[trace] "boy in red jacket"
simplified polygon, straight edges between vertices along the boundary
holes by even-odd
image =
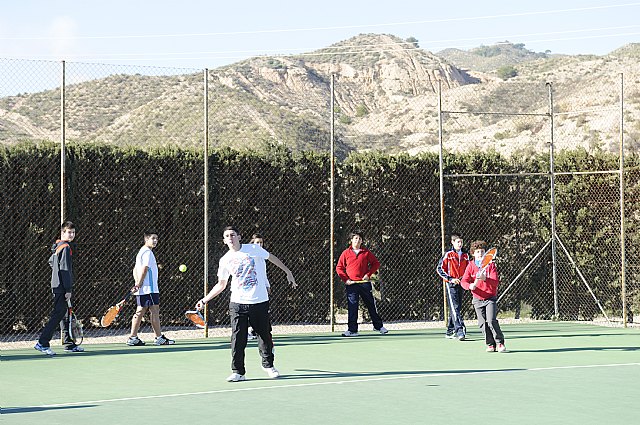
[[[346,284],[345,288],[347,296],[348,306],[348,329],[342,335],[348,337],[358,336],[358,315],[359,297],[361,297],[367,308],[373,323],[374,329],[382,334],[388,333],[388,331],[384,326],[381,318],[376,309],[375,302],[372,292],[372,285],[370,281],[371,276],[377,272],[380,266],[378,259],[366,248],[362,246],[363,238],[362,233],[358,231],[354,231],[350,235],[351,242],[350,247],[343,251],[339,259],[336,267],[336,271],[342,281]]]
[[[506,348],[504,344],[504,336],[500,328],[497,317],[497,288],[499,284],[499,279],[497,269],[495,263],[491,263],[483,270],[479,269],[484,255],[486,251],[486,242],[482,241],[475,241],[471,244],[470,251],[474,257],[474,261],[469,262],[460,283],[463,288],[471,291],[473,295],[473,305],[478,318],[478,324],[484,335],[487,346],[486,352],[507,352]]]

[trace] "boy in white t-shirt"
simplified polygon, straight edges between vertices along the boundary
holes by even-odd
[[[228,225],[223,232],[223,240],[230,250],[219,260],[218,277],[218,282],[205,297],[196,303],[196,309],[201,310],[206,303],[221,293],[229,284],[231,291],[231,295],[229,307],[232,330],[231,344],[232,348],[232,373],[226,380],[230,382],[244,381],[246,372],[244,359],[249,325],[257,332],[259,350],[262,360],[262,367],[272,379],[281,376],[274,366],[273,344],[269,308],[269,298],[266,283],[266,273],[259,272],[255,264],[259,261],[269,260],[285,272],[288,280],[295,289],[296,285],[292,272],[279,259],[256,244],[240,244],[241,236],[237,228]]]
[[[149,311],[150,313],[152,327],[155,334],[155,345],[170,345],[176,342],[164,336],[161,331],[159,312],[160,297],[158,283],[158,268],[153,249],[158,245],[158,235],[152,231],[147,231],[144,235],[144,244],[139,251],[136,257],[136,264],[133,272],[135,283],[131,291],[136,297],[138,307],[132,318],[131,334],[126,345],[135,346],[146,345],[138,336],[138,332],[140,327],[143,316]]]

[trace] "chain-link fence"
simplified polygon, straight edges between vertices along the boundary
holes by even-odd
[[[569,87],[520,83],[502,84],[497,88],[474,93],[487,98],[469,101],[471,93],[450,91],[443,95],[443,146],[455,150],[459,141],[475,135],[472,148],[477,152],[510,150],[514,155],[510,162],[496,160],[487,165],[479,163],[460,168],[448,166],[445,170],[445,204],[450,213],[444,227],[462,229],[468,240],[481,239],[499,247],[502,288],[500,297],[502,314],[516,318],[618,321],[624,320],[622,284],[621,196],[619,156],[601,154],[617,150],[622,136],[620,126],[622,109],[619,105],[620,99],[572,98]],[[553,151],[553,145],[560,140],[578,149],[570,153]],[[548,162],[522,161],[541,151],[548,151]],[[606,93],[620,93],[620,86],[613,85]],[[573,110],[581,105],[589,109]],[[596,153],[587,154],[586,148]]]
[[[338,74],[332,91],[330,68],[307,77],[310,95],[296,97],[292,108],[276,92],[258,92],[247,88],[281,77],[289,62],[267,60],[259,76],[244,68],[223,68],[214,71],[0,60],[0,140],[4,145],[2,168],[3,240],[10,242],[0,286],[0,342],[33,341],[48,316],[50,305],[48,254],[63,215],[77,224],[74,304],[89,336],[126,338],[132,310],[124,311],[112,327],[101,329],[98,322],[105,309],[121,299],[131,285],[131,270],[145,230],[155,229],[161,238],[156,253],[159,264],[163,327],[178,336],[195,337],[203,332],[177,333],[189,328],[182,314],[215,282],[218,260],[227,248],[221,243],[221,228],[231,223],[241,228],[244,243],[257,231],[265,238],[266,248],[292,269],[300,288],[291,290],[279,269],[269,266],[273,324],[325,330],[334,322],[342,327],[346,320],[344,285],[334,276],[331,249],[337,259],[353,229],[364,231],[366,244],[382,262],[380,281],[374,291],[383,320],[390,322],[434,322],[446,317],[441,284],[434,270],[451,231],[463,232],[466,242],[479,238],[499,247],[503,314],[538,319],[607,319],[620,321],[624,300],[630,313],[639,306],[638,267],[634,259],[637,217],[637,168],[627,163],[626,179],[629,273],[622,289],[619,176],[615,155],[546,155],[554,138],[573,138],[595,150],[610,150],[621,121],[615,99],[584,101],[587,112],[562,97],[560,88],[519,82],[446,87],[439,107],[436,75],[428,75],[411,87],[385,86],[388,92],[357,96],[350,80]],[[228,325],[228,292],[209,303],[209,326],[224,328]],[[336,142],[334,216],[331,211],[331,141]],[[292,112],[305,102],[313,112],[301,117]],[[393,97],[393,114],[382,110],[391,106],[379,97]],[[60,140],[66,142],[64,168],[61,164]],[[554,108],[550,92],[561,99]],[[204,142],[209,145],[205,171]],[[555,159],[555,174],[550,174],[551,158]],[[441,192],[439,166],[444,170]],[[437,154],[443,146],[442,165]],[[336,106],[331,118],[332,98]]]

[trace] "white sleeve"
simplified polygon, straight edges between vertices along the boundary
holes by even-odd
[[[151,251],[149,250],[147,250],[143,252],[140,258],[141,262],[141,267],[149,267],[150,263],[150,255]]]
[[[227,267],[228,266],[228,262],[224,260],[224,256],[219,260],[219,264],[217,276],[219,280],[228,280],[228,279],[231,274]]]

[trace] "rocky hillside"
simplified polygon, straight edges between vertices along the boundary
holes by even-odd
[[[355,37],[317,51],[291,57],[258,57],[208,71],[209,133],[211,145],[258,148],[267,143],[283,144],[294,150],[329,150],[331,74],[335,76],[335,127],[339,154],[344,155],[353,150],[375,149],[388,152],[421,152],[438,150],[438,81],[442,84],[443,129],[446,149],[495,149],[511,154],[547,149],[549,135],[549,97],[545,82],[553,82],[555,111],[563,113],[555,119],[558,147],[584,146],[588,149],[616,149],[619,118],[619,73],[625,72],[626,129],[630,147],[640,139],[638,46],[626,46],[606,56],[552,56],[528,51],[521,45],[501,45],[480,48],[467,52],[442,51],[437,56],[392,35],[365,34]],[[203,74],[151,75],[125,73],[119,68],[103,77],[66,85],[67,137],[70,141],[107,143],[128,146],[167,146],[198,147],[203,144]],[[60,110],[59,89],[0,98],[0,141],[6,144],[27,140],[60,139]],[[517,75],[505,81],[493,72],[504,65],[513,65]],[[479,57],[487,60],[472,62],[469,57]]]

